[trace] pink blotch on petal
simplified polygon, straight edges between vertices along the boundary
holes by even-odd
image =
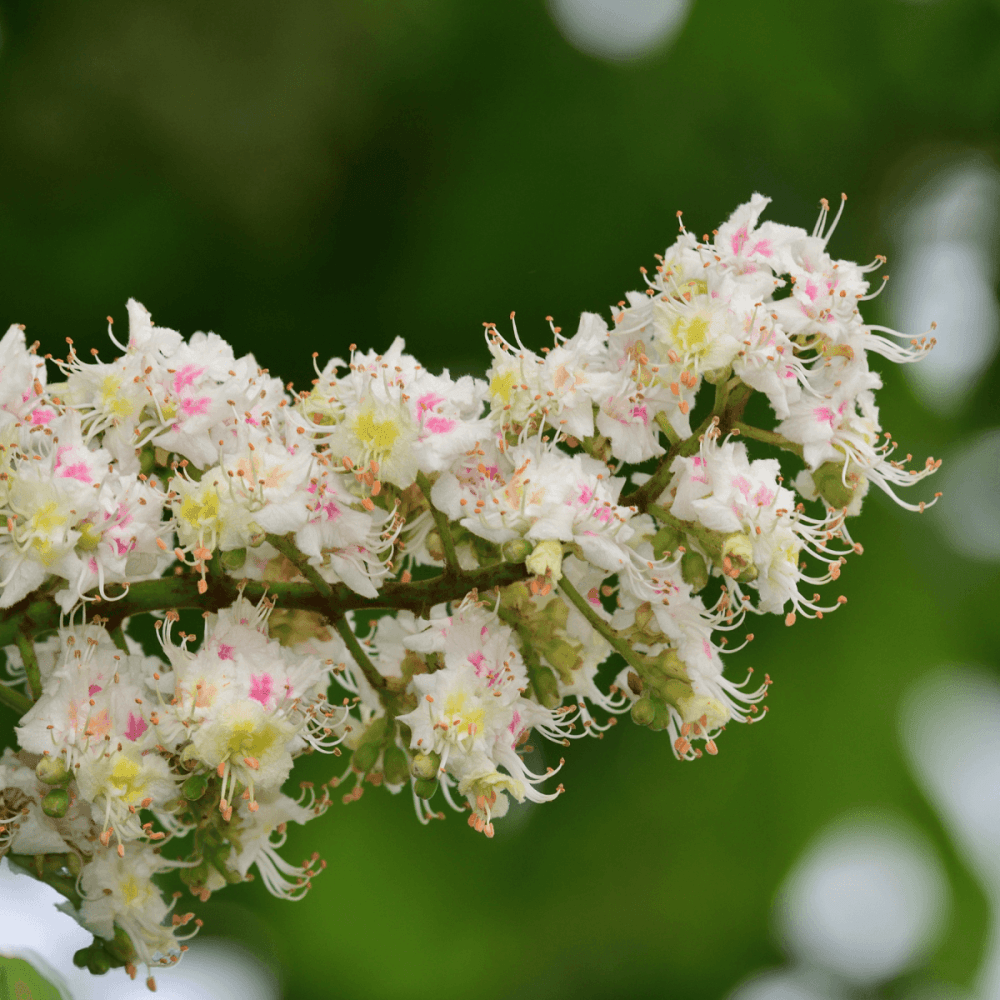
[[[133,713],[129,711],[128,718],[128,724],[125,730],[125,735],[127,739],[134,742],[148,729],[148,725],[142,716],[137,716]]]
[[[264,706],[270,697],[273,685],[273,678],[268,673],[257,675],[251,675],[251,688],[249,696],[251,699],[256,700]]]

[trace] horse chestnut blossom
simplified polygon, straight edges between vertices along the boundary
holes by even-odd
[[[201,922],[176,906],[185,891],[202,901],[229,885],[259,876],[274,895],[299,900],[325,867],[317,854],[297,864],[279,854],[288,830],[380,786],[411,795],[421,823],[464,811],[472,828],[491,838],[514,802],[556,803],[571,775],[563,754],[575,738],[603,737],[622,716],[667,735],[677,758],[690,762],[717,753],[727,724],[760,720],[769,684],[723,662],[750,642],[728,643],[754,617],[821,618],[847,601],[836,586],[849,556],[863,551],[848,526],[872,485],[917,512],[938,497],[899,498],[940,465],[908,468],[880,423],[869,351],[903,364],[921,360],[934,342],[865,323],[871,266],[833,259],[827,202],[812,232],[760,220],[769,199],[757,195],[702,240],[684,228],[635,290],[602,315],[585,312],[571,337],[548,318],[554,343],[536,352],[490,322],[484,329],[491,365],[484,379],[427,372],[397,338],[384,354],[356,349],[319,367],[311,391],[295,392],[214,334],[182,335],[156,325],[140,303],[128,301],[128,336],[114,360],[39,357],[17,325],[0,340],[0,640],[6,651],[0,700],[19,715],[15,746],[0,757],[0,856],[64,894],[68,911],[95,937],[74,959],[97,974],[122,965],[132,975],[177,962]],[[310,752],[342,758],[328,782],[288,794],[296,758]]]

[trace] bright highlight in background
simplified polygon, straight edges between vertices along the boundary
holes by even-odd
[[[945,474],[942,488],[947,500],[947,516],[937,516],[934,521],[955,550],[966,558],[978,561],[1000,561],[1000,429],[993,428],[976,438],[965,441],[960,450],[948,456],[944,466]]]
[[[947,911],[947,883],[933,852],[910,830],[882,821],[850,821],[827,830],[794,869],[779,897],[777,912],[778,936],[790,954],[803,963],[832,972],[842,979],[859,984],[873,984],[892,979],[924,955],[940,934]]]
[[[893,326],[913,337],[924,333],[933,321],[938,321],[937,346],[921,363],[904,369],[920,399],[928,406],[944,416],[959,411],[988,367],[997,350],[1000,318],[995,291],[998,272],[997,228],[1000,223],[1000,177],[994,164],[983,156],[973,155],[938,172],[901,212],[897,222],[899,255],[891,268],[892,279],[887,290]]]
[[[623,61],[641,57],[668,43],[683,27],[690,5],[690,0],[549,0],[549,10],[555,23],[568,42],[584,53],[612,61]]]

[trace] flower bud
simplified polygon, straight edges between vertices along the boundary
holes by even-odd
[[[378,758],[381,751],[381,747],[380,743],[374,742],[364,742],[353,752],[352,765],[353,769],[360,773],[367,773],[373,768]]]
[[[246,547],[229,550],[221,553],[221,563],[223,568],[228,571],[238,571],[244,566],[246,559]]]
[[[514,563],[521,563],[530,555],[533,549],[533,544],[525,539],[519,538],[504,542],[501,548],[502,555],[506,561]]]
[[[538,543],[525,560],[525,565],[530,573],[541,576],[550,575],[553,582],[557,582],[562,576],[561,568],[563,555],[561,542],[551,539]]]
[[[688,550],[681,559],[681,571],[683,580],[690,585],[693,593],[698,593],[707,585],[709,578],[708,568],[702,555],[696,551]]]
[[[90,946],[77,950],[73,957],[73,964],[80,968],[87,968],[92,975],[102,975],[108,972],[112,966],[111,958],[96,938]]]
[[[428,753],[418,752],[413,757],[411,761],[410,768],[411,774],[418,779],[428,779],[435,778],[440,767],[441,758],[439,754],[435,752]]]
[[[54,788],[44,796],[41,804],[43,812],[48,816],[55,818],[60,818],[66,815],[70,801],[68,791],[64,788]]]
[[[552,670],[542,664],[530,670],[531,683],[536,697],[540,704],[550,709],[558,706],[561,701],[557,680]]]
[[[43,756],[39,761],[35,769],[36,776],[40,782],[49,785],[59,785],[68,782],[71,776],[62,757]]]
[[[649,724],[650,729],[657,732],[664,730],[669,726],[671,719],[670,706],[665,702],[657,700],[651,702],[654,709],[654,715],[653,719]]]
[[[440,533],[435,529],[431,529],[425,537],[425,544],[432,559],[439,561],[445,561],[445,551]]]
[[[359,743],[364,744],[372,743],[379,747],[385,740],[389,732],[390,725],[390,721],[389,717],[384,715],[378,717],[371,722],[360,738]]]
[[[123,964],[135,962],[136,952],[129,935],[116,923],[114,927],[114,939],[102,941],[103,946],[113,959],[117,960]]]
[[[749,536],[742,532],[735,532],[724,539],[720,555],[724,572],[734,578],[746,583],[757,578],[757,569],[753,561],[753,544]]]
[[[655,706],[651,699],[644,697],[633,703],[630,714],[633,722],[638,725],[643,726],[648,726],[653,722],[655,715]]]
[[[415,781],[414,786],[415,793],[419,798],[428,799],[434,795],[438,788],[438,782],[436,778],[432,779],[419,779]]]
[[[208,784],[208,779],[206,774],[191,774],[184,782],[181,787],[181,792],[185,799],[192,801],[196,801],[204,795]]]
[[[397,785],[405,783],[410,778],[410,770],[407,756],[404,750],[394,744],[386,748],[383,757],[383,772],[387,783]]]
[[[820,465],[811,475],[813,491],[821,497],[827,505],[838,510],[846,508],[849,515],[854,515],[860,513],[861,502],[868,490],[868,480],[853,467],[849,465],[846,477],[844,475],[843,462],[830,461]]]

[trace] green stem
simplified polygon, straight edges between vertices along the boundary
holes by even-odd
[[[670,424],[665,412],[661,411],[656,415],[655,420],[660,429],[669,440],[671,448],[677,447],[681,439],[677,433]]]
[[[129,650],[121,624],[109,630],[110,636],[116,647],[124,653],[129,654]]]
[[[635,652],[626,640],[621,637],[608,623],[598,615],[570,582],[567,577],[563,576],[558,586],[598,633],[606,639],[615,651],[621,655],[629,665],[641,673],[646,669],[638,659]]]
[[[715,396],[711,416],[721,418],[725,411],[731,389],[734,388],[733,381],[738,383],[738,379],[730,380],[726,378],[722,378],[715,384]]]
[[[16,643],[24,663],[30,693],[33,701],[37,701],[41,697],[42,691],[41,677],[33,640],[30,634],[23,632],[19,632],[16,637]]]
[[[433,505],[431,498],[432,485],[425,473],[418,471],[416,481],[427,500],[433,518],[442,542],[445,558],[445,576],[458,576],[461,571],[449,523],[447,516]]]
[[[334,626],[343,639],[355,661],[362,671],[371,686],[379,692],[388,686],[386,679],[376,668],[362,648],[361,645],[346,619],[342,616],[338,616],[333,619]]]
[[[292,563],[307,580],[326,598],[330,598],[333,592],[331,586],[308,561],[308,557],[300,551],[290,538],[269,533],[266,537],[268,542]]]
[[[418,611],[451,600],[460,600],[473,590],[484,592],[520,581],[530,575],[523,563],[498,563],[450,577],[442,574],[430,579],[404,583],[395,581],[384,584],[376,597],[370,598],[357,594],[342,584],[331,585],[331,597],[325,597],[309,583],[245,581],[244,597],[257,602],[266,594],[288,609],[312,611],[331,619],[349,610],[372,610],[389,609]],[[227,575],[209,576],[206,594],[198,593],[196,576],[184,575],[132,584],[127,593],[107,608],[114,613],[116,623],[132,615],[162,610],[191,608],[210,612],[231,606],[239,595],[240,581]],[[37,635],[60,626],[61,607],[48,595],[39,590],[0,614],[0,646],[14,645],[19,634]]]
[[[761,429],[738,421],[733,424],[732,430],[739,432],[742,436],[789,451],[802,458],[803,452],[803,446],[787,439],[778,433]]]
[[[32,701],[29,697],[13,688],[4,685],[0,685],[0,703],[15,711],[19,716],[23,716],[32,706]]]

